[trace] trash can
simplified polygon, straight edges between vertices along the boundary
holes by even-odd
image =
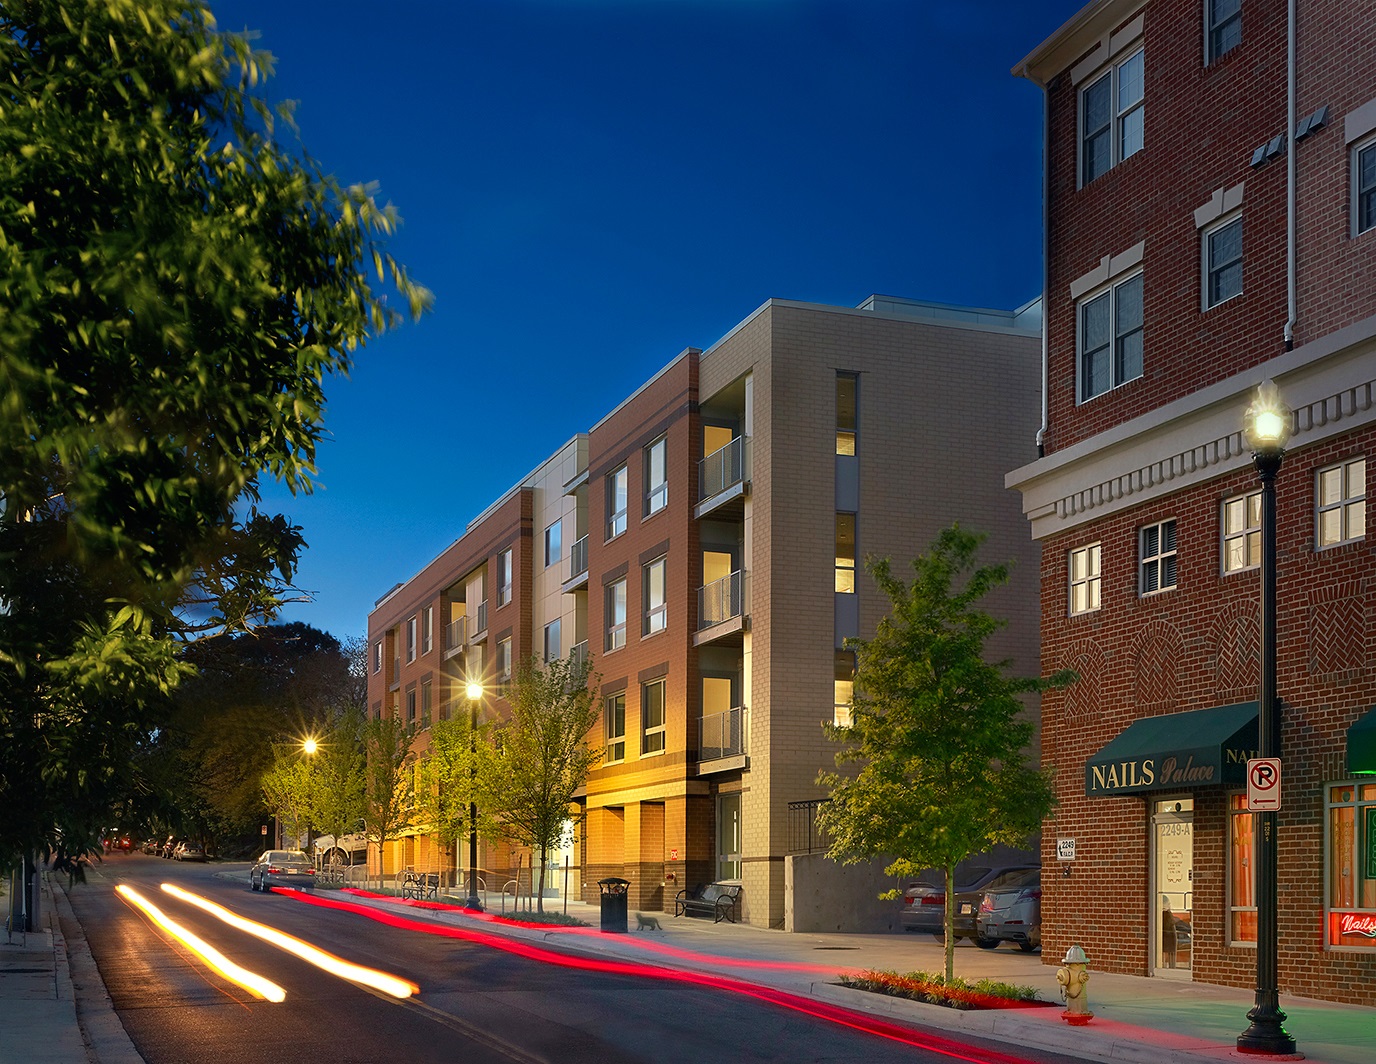
[[[627,880],[613,877],[598,881],[600,897],[601,931],[628,933],[628,898],[627,891],[630,884]]]

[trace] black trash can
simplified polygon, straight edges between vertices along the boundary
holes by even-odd
[[[600,897],[601,931],[628,933],[628,893],[629,881],[613,877],[599,881]]]

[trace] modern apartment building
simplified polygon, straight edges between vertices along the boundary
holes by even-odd
[[[835,754],[820,725],[848,713],[852,663],[843,639],[871,632],[888,607],[862,571],[865,555],[888,555],[901,564],[923,550],[952,521],[988,534],[985,561],[1015,560],[1014,578],[989,604],[1010,621],[993,651],[1027,672],[1037,669],[1037,552],[1003,474],[1035,456],[1040,306],[1002,313],[873,296],[856,309],[771,299],[707,351],[687,350],[477,517],[449,549],[379,601],[368,622],[373,664],[369,697],[375,712],[399,713],[423,727],[430,715],[467,710],[462,685],[471,676],[487,684],[483,712],[502,713],[499,684],[522,655],[593,657],[603,717],[589,740],[604,752],[582,795],[587,823],[573,850],[576,890],[591,901],[604,877],[626,878],[634,909],[672,909],[676,890],[717,880],[742,883],[742,918],[762,927],[783,924],[791,805],[806,808],[823,796],[814,780]],[[387,865],[452,860],[419,837],[398,844]],[[504,879],[521,857],[492,847],[479,862]]]
[[[1317,0],[1277,0],[1099,0],[1089,4],[1014,69],[1045,90],[1046,338],[1040,458],[1009,474],[1041,550],[1042,667],[1076,669],[1080,682],[1043,698],[1043,762],[1055,768],[1060,805],[1043,836],[1044,862],[1064,872],[1043,879],[1043,938],[1048,961],[1078,943],[1097,969],[1254,987],[1258,978],[1253,816],[1246,808],[1244,766],[1258,744],[1260,483],[1241,427],[1259,384],[1269,377],[1293,412],[1291,440],[1278,475],[1278,690],[1282,705],[1283,803],[1278,815],[1279,990],[1373,1006],[1376,992],[1376,565],[1365,514],[1376,425],[1376,15],[1369,6]]]

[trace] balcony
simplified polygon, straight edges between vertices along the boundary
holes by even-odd
[[[740,436],[699,462],[699,502],[695,509],[695,516],[699,518],[721,510],[724,515],[743,511],[743,498],[749,491],[751,452],[749,437]]]
[[[444,656],[447,658],[463,649],[467,641],[467,616],[462,616],[444,626]]]
[[[742,632],[748,625],[748,573],[744,570],[738,570],[699,589],[698,614],[698,631],[693,638],[696,646]]]
[[[569,560],[569,575],[562,585],[562,591],[568,593],[586,587],[588,582],[588,536],[585,535],[571,545]]]
[[[485,600],[478,603],[471,631],[469,635],[469,642],[475,644],[485,639],[488,626],[488,604]]]
[[[732,708],[723,712],[705,715],[699,719],[698,740],[698,774],[702,775],[744,768],[746,764],[745,749],[746,725],[746,710],[744,706]]]
[[[576,668],[581,666],[588,661],[588,644],[587,640],[583,640],[572,647],[569,655],[572,666]]]

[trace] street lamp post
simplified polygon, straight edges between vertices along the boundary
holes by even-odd
[[[1276,608],[1277,548],[1275,479],[1282,462],[1290,430],[1291,412],[1281,400],[1273,382],[1265,380],[1245,416],[1245,433],[1261,483],[1260,637],[1260,672],[1257,758],[1280,757],[1281,714],[1277,694],[1277,613]],[[1249,1025],[1236,1041],[1239,1052],[1278,1055],[1295,1054],[1296,1043],[1283,1027],[1286,1016],[1278,1004],[1277,851],[1277,815],[1275,811],[1253,813],[1256,856],[1257,930],[1257,981],[1254,1006],[1248,1013]]]
[[[472,789],[476,776],[476,752],[479,703],[483,692],[481,685],[470,681],[467,686],[466,693],[470,710],[470,794],[469,817],[469,895],[464,908],[482,912],[483,906],[478,896],[477,877],[477,815],[476,796]]]

